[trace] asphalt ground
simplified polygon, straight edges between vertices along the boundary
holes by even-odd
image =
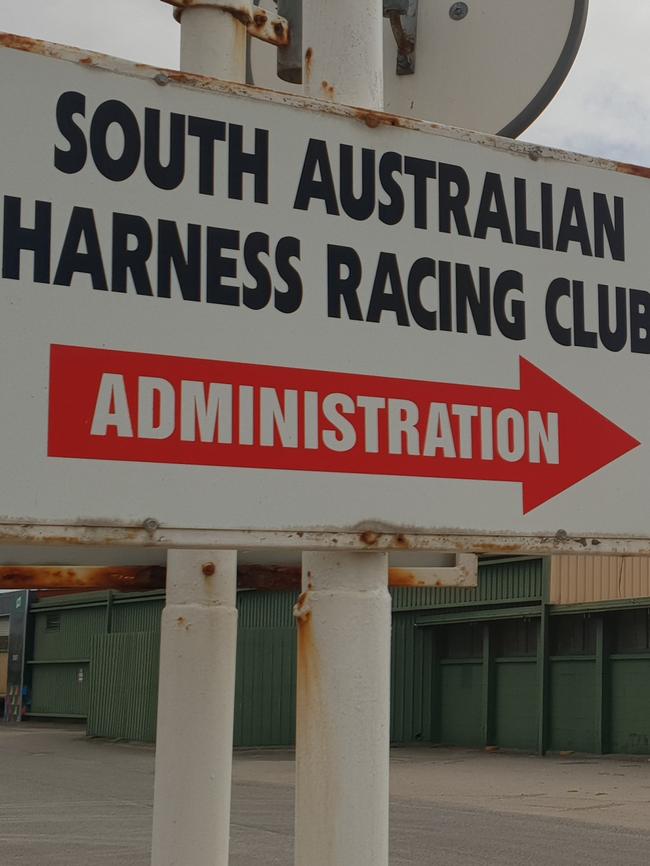
[[[393,750],[391,770],[391,866],[582,866],[647,866],[650,862],[650,761],[641,758],[564,756],[541,759],[530,756],[421,747]],[[149,866],[154,751],[151,747],[86,739],[82,728],[23,725],[0,728],[0,866],[117,866]],[[291,866],[293,840],[293,756],[289,751],[237,751],[234,762],[231,866]]]

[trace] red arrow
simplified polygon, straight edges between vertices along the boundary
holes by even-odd
[[[529,465],[528,470],[523,477],[523,512],[528,512],[563,492],[640,445],[641,443],[553,379],[524,359],[520,357],[520,392],[523,400],[538,409],[557,412],[560,418],[560,462],[555,465]]]
[[[49,456],[87,459],[337,473],[460,479],[523,484],[523,512],[527,513],[638,446],[639,442],[525,359],[520,358],[520,388],[512,389],[443,383],[64,346],[51,347]],[[197,393],[206,395],[215,382],[221,390],[219,423],[212,412],[212,428],[205,434],[208,414],[203,406],[201,428],[195,420]],[[148,397],[142,400],[142,387],[149,387]],[[192,404],[184,403],[186,393],[192,393]],[[151,400],[151,381],[157,382]],[[142,419],[143,405],[150,416]],[[112,390],[106,391],[107,375]]]

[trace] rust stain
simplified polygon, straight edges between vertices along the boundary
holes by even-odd
[[[630,163],[616,163],[616,171],[620,173],[650,179],[650,167],[648,167]]]
[[[39,49],[41,44],[38,40],[31,38],[8,33],[2,33],[0,36],[0,44],[4,47],[12,48],[25,51],[32,51],[35,49]]]
[[[255,25],[259,27],[264,25],[268,19],[268,15],[266,10],[260,9],[253,14],[253,21]]]
[[[521,544],[511,544],[484,542],[478,542],[472,545],[472,552],[487,554],[497,554],[518,553],[521,549]]]
[[[308,736],[308,732],[313,731],[313,725],[318,725],[321,715],[322,705],[319,658],[313,631],[312,613],[308,608],[308,593],[302,593],[294,609],[297,622],[298,637],[297,654],[297,674],[296,715],[298,737]]]
[[[79,63],[83,65],[94,65],[95,61],[91,56],[87,56],[80,59]]]
[[[49,566],[2,566],[0,570],[0,589],[107,589],[145,591],[165,588],[165,569],[159,566],[88,567]]]
[[[295,606],[294,607],[294,615],[299,625],[311,621],[311,610],[309,606],[309,591],[300,594]]]
[[[379,538],[379,534],[370,530],[366,530],[361,534],[360,539],[364,544],[371,546],[376,544]]]
[[[365,123],[370,128],[376,128],[381,125],[393,126],[396,127],[409,126],[408,120],[397,115],[360,108],[353,108],[353,115]]]
[[[306,84],[309,84],[311,80],[313,68],[313,57],[314,53],[312,47],[308,47],[305,53],[305,80]]]
[[[209,577],[214,575],[216,571],[216,568],[213,562],[205,562],[202,567],[202,572],[204,576]]]
[[[427,585],[425,581],[419,578],[407,569],[392,567],[389,571],[389,585],[392,587],[422,587]]]
[[[283,23],[279,22],[275,22],[273,25],[273,30],[276,37],[280,40],[288,40],[288,33],[287,29]]]
[[[401,533],[395,536],[395,546],[402,548],[410,548],[410,543],[408,539],[404,534]]]
[[[214,80],[209,77],[197,74],[174,70],[170,70],[166,73],[171,81],[181,84],[211,83]]]
[[[336,96],[336,89],[334,85],[326,81],[322,81],[321,86],[321,90],[325,98],[332,100],[335,100]]]

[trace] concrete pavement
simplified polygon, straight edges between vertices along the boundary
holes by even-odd
[[[393,750],[391,769],[391,866],[612,866],[646,866],[650,861],[650,762],[644,758],[556,756],[542,760],[532,756],[423,748]],[[116,866],[149,866],[154,748],[86,739],[82,728],[24,725],[0,730],[0,866]],[[234,765],[231,866],[291,866],[293,825],[293,755],[286,751],[250,751],[237,752]]]

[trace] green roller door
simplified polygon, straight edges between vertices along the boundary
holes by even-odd
[[[552,659],[550,666],[550,694],[549,745],[551,750],[558,751],[570,750],[584,752],[598,752],[597,731],[596,727],[597,699],[596,667],[595,659],[581,658],[579,659]]]
[[[440,670],[440,739],[443,744],[474,747],[482,745],[481,721],[482,715],[482,661],[465,661],[459,662],[442,662]]]
[[[438,642],[440,657],[438,699],[439,741],[445,744],[464,746],[482,746],[482,709],[483,665],[482,653],[483,641],[483,625],[474,623],[447,625],[439,629]]]
[[[600,696],[600,687],[596,657],[596,620],[588,615],[567,615],[553,618],[551,622],[551,656],[549,662],[549,748],[554,751],[598,752],[601,748],[598,719]]]
[[[538,684],[537,647],[539,628],[539,619],[523,619],[522,620],[498,621],[490,624],[490,644],[495,658],[493,667],[494,685],[493,696],[494,704],[493,717],[494,743],[501,747],[530,751],[538,748]]]
[[[610,744],[612,752],[626,754],[650,754],[650,658],[646,657],[613,658],[610,663],[610,706],[611,710],[610,731]]]
[[[537,659],[499,659],[495,665],[495,717],[496,745],[501,747],[531,751],[537,749],[538,703],[537,674]]]
[[[609,745],[612,752],[627,754],[650,754],[650,608],[641,608],[637,610],[618,612],[610,616],[610,639],[611,653],[609,663]]]

